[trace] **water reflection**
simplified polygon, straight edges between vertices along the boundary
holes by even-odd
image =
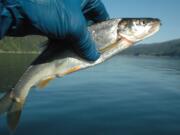
[[[34,60],[37,55],[33,54],[34,55],[30,54],[0,54],[0,78],[1,76],[0,83],[0,92],[6,92],[10,90],[17,82],[20,77],[30,63]]]

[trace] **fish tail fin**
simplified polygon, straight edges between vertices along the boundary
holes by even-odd
[[[14,132],[16,129],[19,122],[22,110],[24,104],[24,100],[20,102],[18,102],[12,98],[10,91],[9,93],[7,93],[4,97],[0,99],[0,114],[6,113],[7,117],[7,123],[10,130]]]
[[[20,120],[22,110],[24,103],[25,102],[22,103],[21,101],[20,103],[15,101],[10,105],[12,106],[8,109],[7,114],[7,121],[8,127],[9,127],[11,131],[15,131],[17,127]]]

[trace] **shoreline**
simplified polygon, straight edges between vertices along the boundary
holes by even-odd
[[[140,55],[126,54],[118,54],[121,56],[125,56],[138,57],[148,57],[161,58],[173,58],[180,59],[180,56],[173,56],[163,55],[159,56],[155,55],[142,55],[144,54]]]
[[[180,56],[171,56],[163,55],[159,56],[155,55],[146,55],[142,54],[142,55],[128,54],[120,54],[122,53],[119,54],[117,55],[124,56],[139,57],[151,57],[166,58],[180,58]],[[42,52],[32,51],[23,52],[19,51],[0,51],[0,54],[36,54],[37,55],[41,53]]]

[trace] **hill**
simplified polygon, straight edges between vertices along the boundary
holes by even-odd
[[[176,39],[178,40],[173,40],[160,43],[146,44],[140,44],[132,47],[128,49],[123,51],[121,54],[124,55],[133,55],[137,56],[142,55],[159,56],[171,56],[171,57],[175,56],[180,57],[180,39]]]
[[[0,52],[38,52],[39,50],[39,45],[42,44],[45,40],[46,42],[46,38],[39,36],[29,36],[25,37],[21,38],[23,37],[14,38],[16,37],[7,37],[0,41]]]

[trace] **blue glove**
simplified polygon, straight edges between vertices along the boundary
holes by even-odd
[[[51,40],[58,40],[60,44],[67,44],[67,42],[72,45],[75,50],[84,58],[90,61],[94,61],[98,59],[100,55],[96,48],[95,44],[90,35],[87,29],[87,25],[90,21],[94,23],[106,20],[109,18],[104,6],[100,0],[8,0],[8,3],[5,5],[0,17],[0,38],[6,35],[13,36],[38,35],[42,35],[46,36]]]
[[[9,11],[7,10],[9,9],[4,8],[4,2],[1,0],[0,1],[0,39],[6,34],[9,29],[10,25],[11,26],[13,18],[12,17]]]

